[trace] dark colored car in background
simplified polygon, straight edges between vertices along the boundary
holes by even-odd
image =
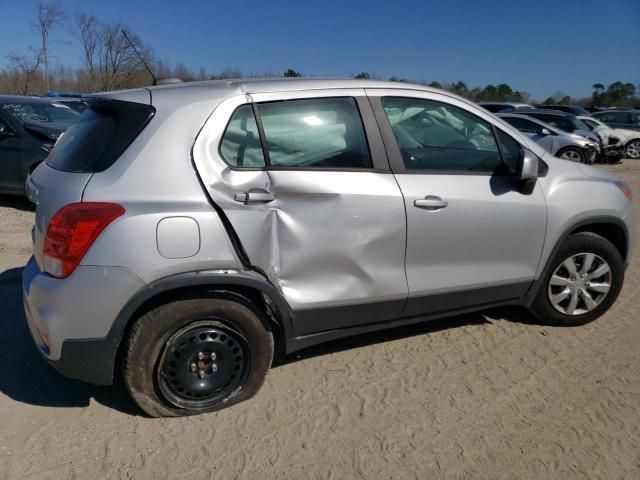
[[[579,106],[571,105],[536,105],[536,109],[537,108],[545,110],[551,110],[560,111],[571,114],[576,115],[585,115],[587,116],[591,114],[584,108]]]
[[[593,117],[614,128],[633,130],[640,130],[640,110],[635,110],[631,109],[627,110],[617,109],[601,111],[592,114]]]
[[[25,181],[30,172],[41,162],[45,159],[58,138],[79,116],[77,112],[53,99],[34,97],[10,96],[0,96],[0,194],[25,195]]]
[[[49,98],[56,99],[57,103],[65,105],[81,114],[88,106],[86,102],[82,99],[82,94],[74,92],[61,92],[51,91],[45,93],[44,97]]]

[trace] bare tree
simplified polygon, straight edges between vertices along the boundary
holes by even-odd
[[[7,57],[9,64],[9,69],[12,73],[13,80],[12,82],[16,91],[14,93],[22,95],[27,95],[30,91],[33,81],[37,75],[41,60],[41,55],[31,49],[31,55],[23,55],[15,53],[11,53]]]
[[[40,35],[40,44],[42,60],[45,70],[45,82],[47,90],[49,89],[49,36],[52,31],[63,22],[65,16],[64,11],[58,3],[46,4],[38,2],[37,7],[37,20],[33,25],[34,30]]]
[[[116,89],[150,84],[149,75],[135,50],[137,50],[148,65],[153,63],[153,53],[150,47],[144,44],[140,37],[121,22],[114,22],[107,24],[102,23],[92,15],[81,13],[76,15],[73,32],[80,42],[82,49],[82,59],[87,75],[85,76],[88,80],[87,90],[91,91]],[[166,67],[160,61],[158,66],[161,70]],[[131,43],[125,37],[123,30],[129,38]],[[182,65],[182,69],[186,70],[186,66]]]
[[[77,13],[75,17],[75,25],[76,29],[73,32],[80,42],[82,49],[82,60],[89,77],[89,83],[88,87],[89,91],[94,91],[98,85],[98,77],[100,72],[99,63],[99,48],[100,36],[98,20],[92,15],[81,13]]]
[[[152,50],[145,45],[137,34],[131,31],[119,21],[102,26],[100,34],[100,65],[102,73],[102,90],[109,90],[123,88],[128,85],[131,80],[142,66],[141,62],[132,45],[137,49],[148,64],[152,64]],[[123,29],[131,41],[131,45],[122,33]]]

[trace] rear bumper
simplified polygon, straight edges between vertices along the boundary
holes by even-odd
[[[67,279],[56,279],[40,271],[33,256],[24,269],[22,281],[25,314],[31,334],[40,352],[54,368],[66,376],[96,384],[111,384],[118,342],[109,335],[112,326],[121,309],[135,293],[144,288],[144,283],[127,269],[114,267],[79,266]]]

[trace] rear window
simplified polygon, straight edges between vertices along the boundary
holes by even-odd
[[[62,104],[43,101],[11,101],[13,102],[0,104],[0,109],[6,112],[20,122],[42,123],[45,124],[56,123],[69,125],[79,117],[77,112]]]
[[[129,102],[108,100],[93,101],[89,106],[67,130],[60,138],[46,161],[47,165],[55,169],[67,172],[82,173],[91,173],[103,171],[110,167],[133,141],[146,125],[153,115],[155,111],[152,106]]]

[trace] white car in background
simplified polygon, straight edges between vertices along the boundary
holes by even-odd
[[[623,150],[625,158],[640,159],[640,131],[616,128],[612,128],[594,117],[588,116],[578,116],[578,118],[602,138],[604,145],[610,145]]]

